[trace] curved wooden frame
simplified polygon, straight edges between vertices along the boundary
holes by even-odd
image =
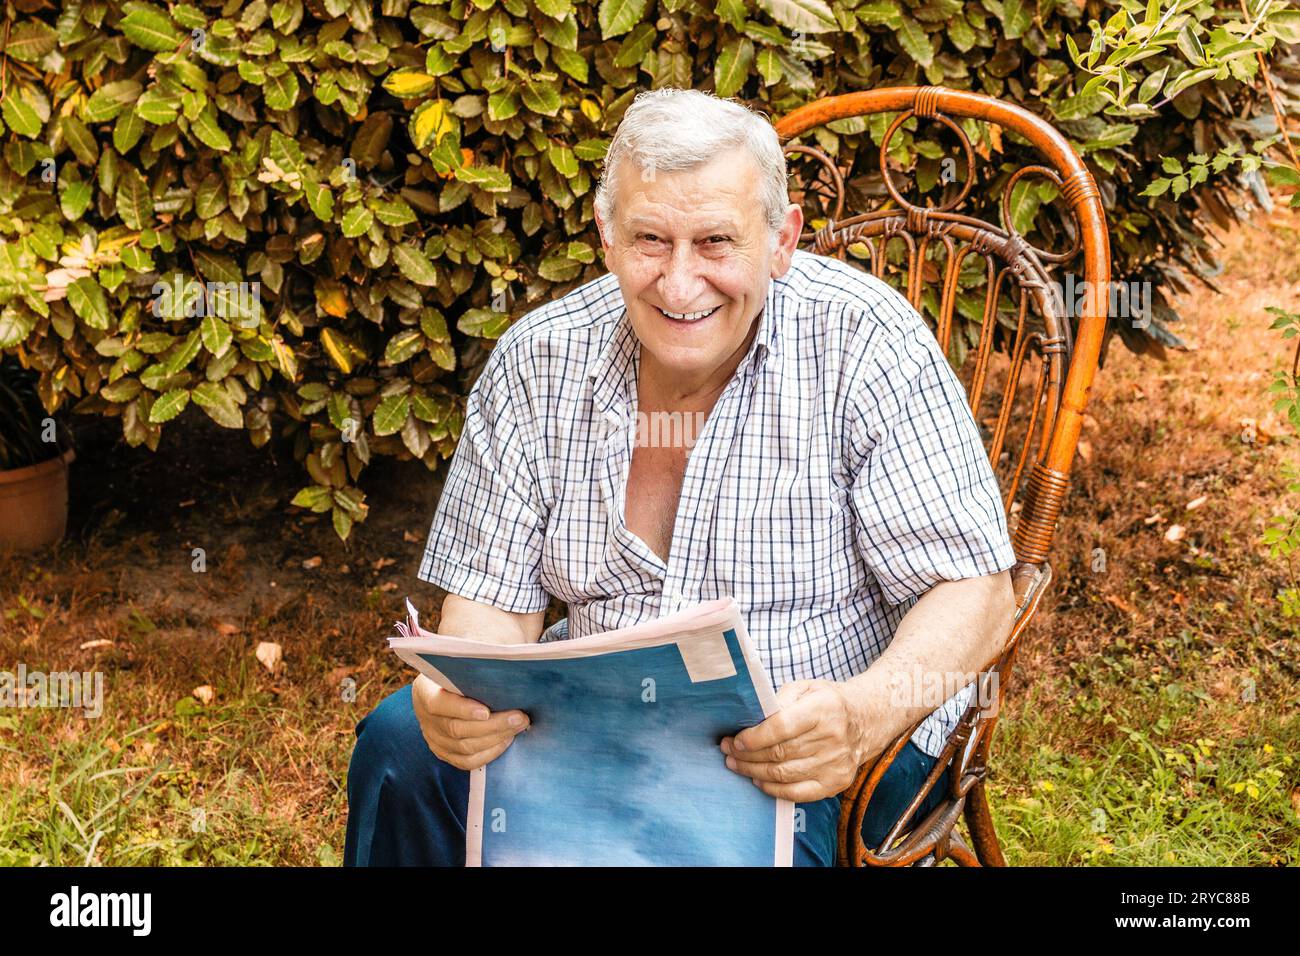
[[[981,675],[981,683],[1000,701],[1019,642],[1052,577],[1047,558],[1068,489],[1070,472],[1106,330],[1110,269],[1108,234],[1100,194],[1090,172],[1060,132],[1027,109],[979,93],[935,87],[892,87],[823,98],[797,109],[775,124],[786,152],[810,154],[826,165],[837,199],[830,223],[804,236],[822,254],[842,253],[848,243],[877,238],[876,249],[868,245],[873,273],[883,276],[886,242],[901,236],[908,248],[908,298],[918,308],[925,245],[939,237],[949,249],[944,302],[935,332],[946,348],[953,308],[948,294],[961,265],[950,240],[964,241],[989,260],[985,323],[996,327],[996,298],[1008,271],[1022,292],[1007,396],[1014,391],[1027,347],[1031,345],[1043,356],[1042,373],[1030,408],[1037,417],[1040,396],[1045,396],[1041,441],[1025,486],[1021,510],[1011,538],[1018,564],[1011,570],[1018,611],[1000,657]],[[962,865],[1005,865],[983,787],[996,711],[980,712],[981,693],[972,701],[920,791],[878,848],[862,846],[861,822],[876,785],[921,721],[904,733],[875,760],[861,768],[853,785],[842,796],[839,847],[840,865],[933,865],[947,857]],[[939,121],[958,134],[966,154],[968,176],[958,196],[935,207],[919,207],[907,202],[890,179],[887,161],[888,139],[912,115]],[[844,175],[819,149],[789,142],[808,130],[835,120],[884,112],[899,112],[880,145],[880,163],[886,189],[896,206],[843,220]],[[1012,131],[1031,143],[1051,164],[1018,169],[1003,191],[1003,229],[954,211],[974,187],[974,153],[964,132],[949,117],[980,119]],[[1063,254],[1036,250],[1016,232],[1007,215],[1007,198],[1016,179],[1031,172],[1051,178],[1068,204],[1078,228],[1074,246]],[[1081,243],[1087,284],[1077,334],[1047,295],[1048,268],[1073,258]],[[906,826],[947,767],[950,771],[946,797],[917,826]],[[977,410],[993,332],[982,332],[970,397]],[[1016,497],[1036,423],[1031,419],[1005,502],[1010,509]],[[1045,334],[1025,334],[1026,307],[1031,299],[1045,322]],[[1005,395],[990,455],[996,459],[1012,408]],[[955,827],[964,815],[973,846],[968,846]],[[1007,264],[1001,275],[994,274],[993,255]],[[1069,363],[1062,383],[1060,367]]]

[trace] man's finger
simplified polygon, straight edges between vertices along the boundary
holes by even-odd
[[[755,780],[787,784],[816,779],[819,771],[825,767],[825,761],[815,755],[806,758],[781,762],[757,762],[742,760],[730,756],[726,760],[727,767],[737,773]]]
[[[476,769],[489,763],[494,760],[507,750],[515,738],[512,734],[508,739],[487,751],[477,753],[465,759],[465,766],[461,769]]]
[[[818,716],[815,710],[796,703],[785,709],[779,711],[753,727],[748,728],[733,736],[733,747],[738,754],[747,751],[754,752],[795,738],[812,730],[818,722]]]
[[[785,799],[797,803],[809,803],[835,794],[826,793],[826,788],[820,781],[809,780],[791,784],[785,784],[766,781],[754,781],[755,785],[766,794],[778,799]]]
[[[494,748],[502,743],[510,740],[525,728],[509,728],[506,730],[479,736],[457,737],[451,737],[447,738],[450,748],[456,752],[465,755],[471,755]]]
[[[496,712],[485,720],[442,717],[443,731],[447,736],[459,739],[491,736],[496,737],[503,733],[515,733],[530,725],[527,715],[518,710]]]
[[[439,687],[437,691],[427,700],[427,711],[430,715],[471,720],[488,720],[492,713],[483,703]]]

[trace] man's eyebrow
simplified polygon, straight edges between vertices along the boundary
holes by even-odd
[[[736,225],[730,221],[719,220],[703,224],[696,229],[697,232],[724,232],[733,233],[738,231]],[[641,217],[633,217],[628,224],[630,228],[637,229],[645,228],[652,229],[661,228],[657,222]]]

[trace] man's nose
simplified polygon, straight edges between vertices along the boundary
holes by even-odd
[[[664,268],[659,284],[659,292],[665,308],[675,312],[685,311],[698,303],[704,282],[701,272],[701,260],[691,242],[675,246]]]

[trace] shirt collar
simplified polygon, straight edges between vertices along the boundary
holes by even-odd
[[[601,411],[610,410],[635,373],[635,358],[638,344],[625,303],[602,325],[597,357],[586,376],[593,385],[593,395]],[[781,317],[777,313],[779,298],[778,285],[784,282],[784,278],[769,281],[764,307],[758,318],[759,326],[749,351],[738,367],[737,374],[743,374],[750,365],[760,369],[768,358],[780,354],[781,332]]]

